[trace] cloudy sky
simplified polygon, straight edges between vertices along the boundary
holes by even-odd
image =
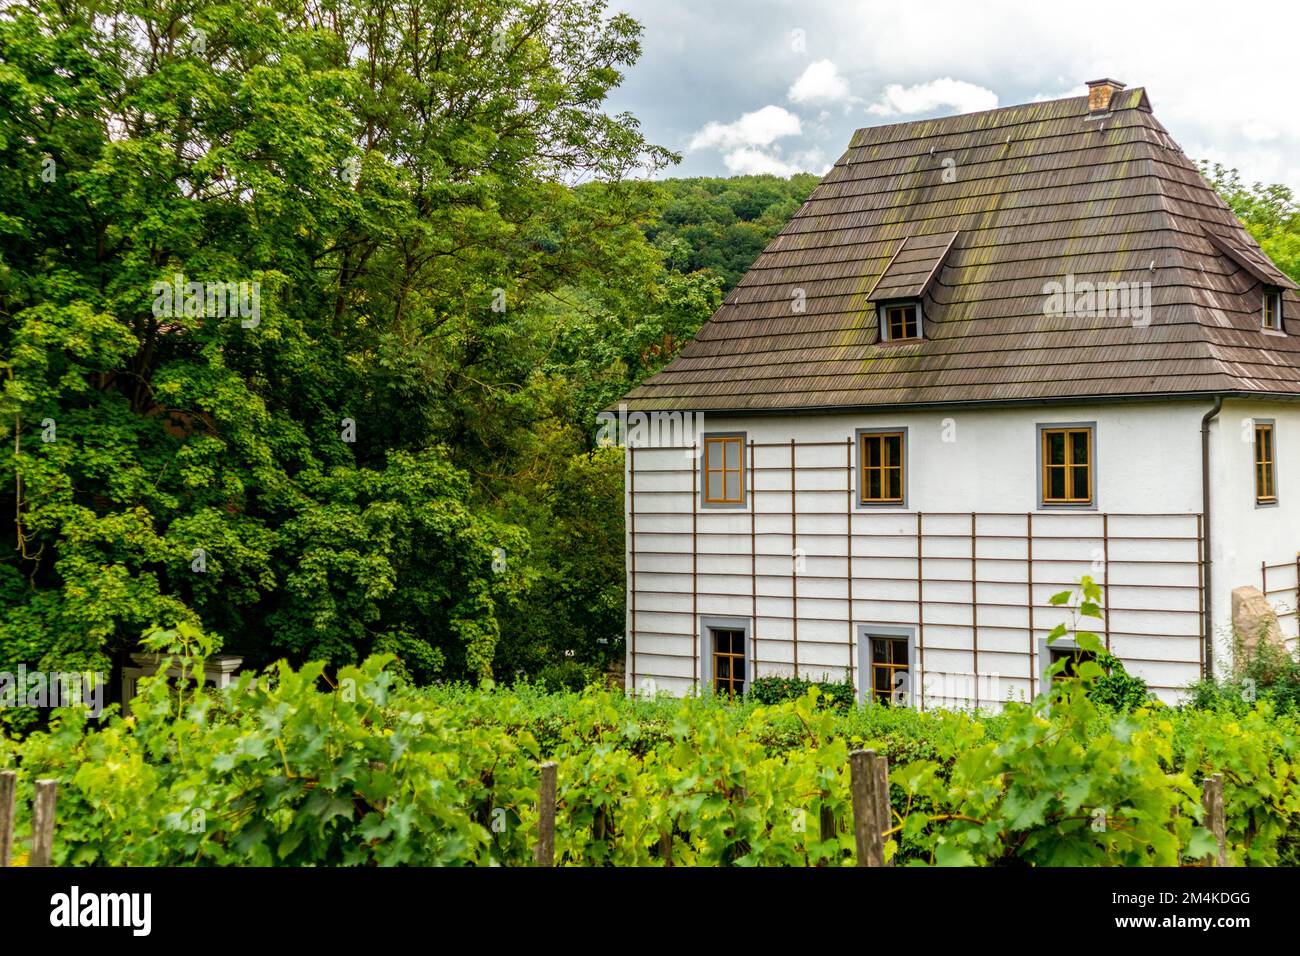
[[[843,152],[854,128],[965,112],[1084,93],[1084,81],[1105,76],[1146,89],[1157,116],[1190,157],[1237,167],[1246,181],[1285,182],[1300,192],[1300,72],[1292,58],[1300,32],[1300,4],[1238,0],[1232,4],[1133,0],[1118,4],[965,0],[798,0],[611,0],[611,8],[632,14],[644,25],[643,56],[610,103],[639,117],[650,140],[682,152],[684,161],[667,176],[822,172]]]

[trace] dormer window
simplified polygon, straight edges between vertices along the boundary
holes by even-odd
[[[903,341],[920,339],[923,335],[922,324],[922,312],[920,302],[895,302],[880,305],[881,329],[881,341]]]
[[[1280,289],[1266,287],[1264,292],[1262,322],[1263,328],[1267,330],[1282,331],[1283,327],[1282,304],[1282,293]]]

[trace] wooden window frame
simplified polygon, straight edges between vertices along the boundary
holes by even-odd
[[[861,507],[907,507],[908,455],[908,430],[904,427],[883,429],[858,429],[856,433],[856,504]],[[885,480],[886,472],[897,471],[899,478],[899,495],[895,497],[866,498],[868,486],[867,473],[869,468],[873,471],[879,471],[881,476],[880,486],[883,493],[886,487]],[[866,444],[869,439],[881,439],[881,466],[871,466],[867,465]],[[884,438],[899,438],[899,459],[897,463],[886,463]]]
[[[914,342],[924,339],[924,317],[920,301],[899,301],[879,304],[878,310],[880,329],[880,341],[885,342]],[[910,311],[915,329],[915,335],[894,335],[894,324],[890,313],[904,310]],[[908,323],[905,319],[899,324],[902,330],[906,331]]]
[[[1281,289],[1274,287],[1265,287],[1262,306],[1261,321],[1262,328],[1267,331],[1280,332],[1284,331],[1283,293]]]
[[[745,433],[716,433],[704,435],[701,452],[699,501],[703,508],[746,508],[748,495],[746,448],[747,443]],[[710,474],[722,474],[722,489],[724,497],[714,498],[710,496]],[[738,498],[726,498],[727,474],[738,474]],[[726,446],[734,443],[738,449],[738,468],[733,469],[726,466]],[[713,446],[720,448],[722,468],[710,468],[710,450]]]
[[[1271,506],[1278,504],[1276,461],[1276,434],[1274,422],[1270,420],[1255,420],[1253,427],[1253,470],[1256,505]],[[1261,442],[1261,435],[1267,435],[1267,443]]]
[[[743,697],[746,689],[748,675],[747,657],[744,647],[746,638],[743,630],[737,629],[711,628],[710,633],[712,644],[710,649],[711,659],[712,689],[715,694],[725,693],[731,697]],[[741,645],[740,652],[730,650],[725,652],[719,649],[717,639],[720,634],[738,635]],[[727,676],[720,676],[720,661],[728,661]],[[735,673],[738,663],[741,673],[738,678]],[[729,685],[724,689],[719,683],[724,681]]]
[[[733,690],[718,690],[718,661],[720,655],[734,661],[740,661],[744,670],[743,676],[740,680],[742,695],[750,688],[755,677],[755,664],[751,621],[745,618],[717,617],[701,617],[699,634],[700,666],[700,686],[709,693],[732,694]],[[718,653],[716,635],[720,631],[740,633],[740,652]],[[735,683],[734,668],[729,668],[731,675],[726,680],[731,684]]]
[[[896,635],[872,634],[867,638],[871,642],[869,652],[870,667],[867,692],[872,704],[888,706],[906,706],[906,704],[896,704],[893,697],[898,690],[895,680],[897,673],[911,674],[913,654],[911,644],[907,637]],[[878,640],[885,642],[887,647],[891,648],[888,661],[877,662],[875,652],[875,644]],[[877,671],[885,671],[889,675],[888,690],[882,692],[876,688]],[[900,645],[906,656],[906,662],[902,664],[895,663],[894,655]]]
[[[1096,456],[1095,423],[1064,423],[1060,424],[1040,424],[1038,428],[1039,488],[1039,507],[1050,508],[1072,508],[1087,509],[1096,507]],[[1051,464],[1048,449],[1049,437],[1061,434],[1065,436],[1065,463],[1058,465]],[[1067,498],[1050,498],[1050,469],[1063,469],[1065,474],[1065,489]],[[1081,464],[1072,461],[1072,446],[1070,435],[1082,433],[1087,436],[1087,461]],[[1088,494],[1086,498],[1074,498],[1071,493],[1073,472],[1080,467],[1086,470]]]
[[[867,624],[857,624],[857,698],[864,706],[896,706],[902,708],[914,708],[920,701],[921,681],[915,628],[889,624]],[[891,692],[889,702],[882,701],[876,691],[874,680],[876,671],[873,640],[884,640],[897,641],[906,648],[908,663],[907,667],[893,666],[893,672],[903,671],[910,676],[902,689],[905,701],[895,702],[892,695],[899,691],[890,680]]]

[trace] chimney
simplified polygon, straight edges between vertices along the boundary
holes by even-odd
[[[1090,114],[1106,113],[1109,109],[1112,97],[1125,88],[1125,84],[1109,78],[1105,78],[1086,82],[1089,89],[1088,104]]]

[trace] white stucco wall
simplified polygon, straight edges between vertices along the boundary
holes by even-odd
[[[979,668],[983,704],[994,673],[998,696],[1027,696],[1038,689],[1041,650],[1033,650],[1059,618],[1046,599],[1083,574],[1111,578],[1109,623],[1112,650],[1171,701],[1200,674],[1196,516],[1201,510],[1200,422],[1211,402],[1199,401],[785,416],[707,416],[702,432],[742,432],[755,443],[751,498],[743,510],[704,509],[692,491],[694,461],[680,450],[641,448],[629,454],[629,585],[628,679],[681,693],[701,679],[699,644],[702,618],[750,621],[758,675],[792,672],[796,614],[800,674],[839,679],[862,668],[859,625],[923,625],[924,675],[944,675],[940,690]],[[1213,434],[1216,526],[1215,622],[1226,622],[1230,587],[1259,581],[1259,563],[1291,560],[1300,544],[1292,508],[1300,499],[1300,409],[1254,411],[1277,422],[1279,507],[1254,508],[1250,444],[1241,442],[1237,419],[1251,412],[1230,402]],[[1095,509],[1068,512],[1038,505],[1038,425],[1094,422]],[[907,507],[851,508],[849,490],[851,441],[857,429],[908,429]],[[916,514],[925,514],[921,594],[916,586]],[[798,441],[795,496],[796,534],[791,535],[790,439]],[[971,570],[970,513],[977,512],[977,564]],[[1023,536],[1031,520],[1036,534],[1031,568]],[[1036,610],[1029,621],[1027,577],[1032,569]],[[975,622],[971,610],[971,576],[980,579]]]
[[[1267,574],[1268,596],[1278,613],[1285,633],[1293,639],[1296,634],[1296,555],[1300,548],[1300,407],[1292,404],[1228,400],[1211,428],[1212,511],[1215,519],[1210,542],[1215,564],[1213,574],[1213,626],[1217,660],[1227,661],[1231,652],[1231,589],[1242,584],[1262,588],[1261,562],[1272,565]],[[1256,420],[1274,422],[1277,505],[1259,505],[1255,502],[1253,427]]]

